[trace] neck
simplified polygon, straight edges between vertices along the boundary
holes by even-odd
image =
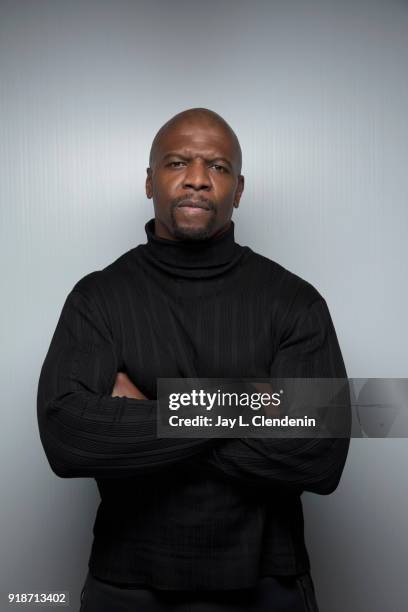
[[[147,242],[142,248],[152,264],[166,272],[172,275],[178,276],[202,278],[222,274],[236,264],[246,250],[235,242],[234,234],[235,226],[231,219],[229,225],[216,235],[202,240],[178,240],[165,238],[156,234],[155,219],[151,219],[145,226]]]

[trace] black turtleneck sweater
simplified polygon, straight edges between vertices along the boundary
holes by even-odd
[[[253,586],[261,576],[297,574],[310,569],[304,541],[301,491],[329,494],[337,487],[347,455],[349,439],[250,439],[178,439],[156,437],[156,378],[199,377],[346,377],[346,372],[326,301],[313,286],[274,262],[235,242],[233,221],[225,234],[196,243],[162,239],[154,235],[154,219],[146,224],[147,242],[128,251],[107,267],[84,276],[73,288],[66,299],[41,371],[38,392],[38,418],[41,440],[52,470],[61,478],[95,477],[101,497],[93,532],[94,538],[89,564],[92,575],[108,581],[166,589],[228,589]],[[110,396],[117,372],[124,371],[149,400],[140,400]]]

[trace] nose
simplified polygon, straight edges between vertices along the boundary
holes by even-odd
[[[183,184],[184,188],[197,190],[205,190],[207,191],[211,189],[211,183],[210,179],[209,170],[206,164],[203,160],[195,158],[186,168],[186,171],[184,177],[184,182]]]

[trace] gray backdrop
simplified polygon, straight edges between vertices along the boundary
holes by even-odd
[[[403,377],[407,375],[406,277],[408,215],[407,211],[408,3],[401,1],[209,1],[20,1],[0,1],[0,160],[2,297],[0,307],[2,328],[1,525],[1,595],[9,591],[69,590],[77,611],[79,592],[86,575],[92,527],[99,497],[93,479],[59,479],[49,468],[38,437],[35,400],[39,371],[66,295],[81,276],[110,262],[145,239],[144,224],[152,215],[152,204],[143,193],[149,146],[158,127],[175,113],[193,106],[209,107],[224,116],[237,132],[243,148],[246,189],[235,217],[237,241],[271,258],[313,283],[328,300],[350,377]],[[307,539],[321,612],[376,612],[405,610],[408,591],[406,572],[408,487],[405,464],[408,457],[407,440],[354,440],[341,484],[332,496],[304,495]]]

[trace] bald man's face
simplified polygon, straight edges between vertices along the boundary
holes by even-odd
[[[244,177],[239,174],[239,155],[233,138],[223,126],[194,118],[179,122],[167,129],[161,137],[153,153],[152,167],[148,169],[148,175],[146,181],[146,196],[153,199],[155,214],[155,231],[157,236],[169,239],[180,239],[199,240],[218,235],[228,228],[234,207],[238,207],[239,202],[244,186]]]

